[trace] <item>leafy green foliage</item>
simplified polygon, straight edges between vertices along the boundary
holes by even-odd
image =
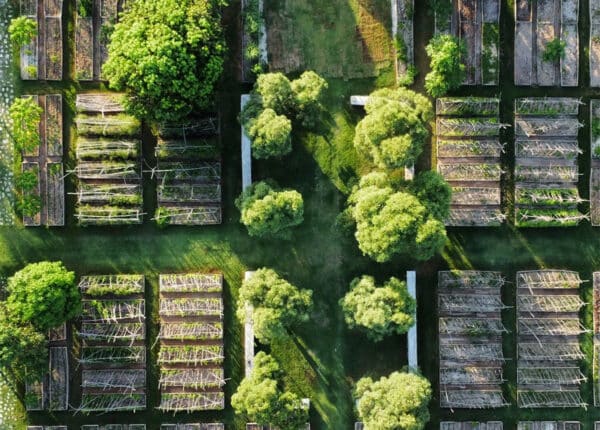
[[[542,57],[544,61],[549,62],[559,61],[565,54],[566,42],[558,38],[556,38],[546,44]]]
[[[294,110],[294,95],[290,81],[283,73],[266,73],[258,76],[254,90],[261,98],[263,108],[268,108],[273,109],[278,115],[288,115]]]
[[[108,59],[103,69],[111,88],[118,90],[126,90],[129,96],[125,104],[128,111],[138,117],[158,122],[179,120],[195,110],[201,110],[210,106],[215,85],[222,73],[225,49],[219,15],[214,1],[196,0],[140,0],[131,3],[121,16],[112,33]]]
[[[252,154],[254,158],[261,159],[272,157],[280,157],[287,154],[292,151],[291,140],[291,134],[292,128],[291,121],[286,117],[282,115],[277,115],[273,109],[267,108],[260,113],[256,119],[249,121],[247,131],[252,143]]]
[[[48,352],[46,339],[44,334],[37,331],[30,324],[20,325],[8,319],[4,304],[0,308],[0,368],[3,374],[8,376],[15,381],[26,382],[33,382],[41,379],[47,371],[48,363]]]
[[[12,320],[22,325],[31,324],[38,330],[44,332],[73,318],[80,313],[81,303],[79,291],[75,283],[75,274],[66,270],[61,262],[41,262],[30,264],[13,275],[8,281],[7,290],[9,294],[7,302],[7,308]]]
[[[356,225],[355,237],[362,252],[379,262],[389,261],[394,255],[399,254],[410,256],[419,260],[426,260],[430,258],[443,247],[446,239],[445,227],[442,222],[429,213],[425,205],[420,202],[418,198],[408,192],[395,190],[385,175],[380,173],[372,173],[362,178],[349,197],[349,208]]]
[[[368,156],[380,167],[386,169],[392,169],[406,166],[415,162],[429,134],[426,125],[433,115],[431,103],[423,96],[405,88],[400,88],[395,90],[387,89],[378,90],[372,93],[366,107],[367,115],[357,124],[354,145],[358,151]]]
[[[244,191],[236,201],[236,205],[241,212],[241,221],[247,228],[250,236],[263,237],[267,236],[287,239],[291,237],[291,228],[303,223],[304,206],[302,195],[294,190],[287,190],[277,191],[272,185],[263,181],[254,184]]]
[[[301,407],[300,399],[293,393],[281,390],[279,386],[281,374],[279,363],[273,358],[263,352],[259,352],[255,357],[253,370],[250,376],[243,379],[231,400],[232,406],[237,413],[246,415],[251,420],[261,425],[269,425],[288,430],[299,430],[305,428],[308,417],[307,411]]]
[[[370,378],[363,378],[358,381],[355,393],[358,400],[358,413],[366,428],[370,430],[422,430],[430,418],[427,406],[432,394],[430,383],[423,377],[414,373],[394,372],[387,377],[382,377],[379,381],[374,381]]]
[[[281,277],[272,269],[263,268],[256,271],[253,276],[243,282],[240,291],[240,296],[238,302],[237,316],[243,322],[246,317],[246,303],[253,306],[253,318],[255,335],[262,343],[270,343],[273,339],[287,336],[287,329],[299,323],[307,321],[312,307],[312,290],[300,290]]]
[[[385,336],[406,333],[414,323],[414,315],[416,311],[416,302],[409,294],[405,283],[392,276],[382,287],[376,287],[374,278],[369,276],[363,276],[355,279],[351,282],[350,290],[340,302],[343,310],[346,322],[350,328],[358,327],[366,330],[368,337],[375,341],[381,341]]]
[[[31,191],[35,189],[38,185],[38,173],[37,169],[30,170],[24,171],[18,175],[15,179],[15,186],[19,189],[26,191]]]
[[[322,113],[323,108],[322,105],[324,94],[328,87],[328,82],[313,71],[306,71],[297,79],[291,82],[291,86],[294,96],[294,101],[297,120],[301,122],[303,126],[308,128],[315,127]]]
[[[16,149],[20,151],[31,152],[35,150],[40,144],[39,124],[41,117],[42,109],[33,97],[26,97],[24,98],[16,98],[9,110],[9,114],[12,124],[11,133]]]
[[[410,188],[413,193],[436,219],[441,220],[445,220],[449,215],[452,192],[451,188],[441,175],[434,171],[427,171],[419,174],[410,185]]]
[[[430,62],[431,72],[426,75],[425,82],[425,87],[428,93],[433,97],[441,97],[451,90],[459,87],[462,83],[465,77],[465,72],[466,68],[461,59],[465,54],[465,49],[464,44],[456,37],[449,35],[438,35],[431,39],[430,43],[426,47],[426,51],[431,60]]]
[[[40,212],[41,208],[41,199],[38,195],[34,194],[22,194],[18,196],[17,203],[17,208],[23,216],[32,217],[36,216]]]
[[[15,45],[19,47],[29,44],[38,34],[37,22],[34,20],[25,16],[20,16],[11,20],[8,30],[10,41]]]
[[[78,8],[77,11],[80,17],[85,18],[92,17],[93,11],[93,1],[91,0],[79,0],[78,4]]]

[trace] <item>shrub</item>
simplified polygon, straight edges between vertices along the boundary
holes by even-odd
[[[549,42],[546,46],[543,53],[543,60],[547,62],[551,62],[558,61],[563,58],[565,54],[566,42],[561,40],[560,38],[556,38]]]
[[[37,22],[34,20],[25,16],[20,16],[11,20],[11,22],[8,29],[10,41],[16,46],[20,47],[31,43],[38,33]]]
[[[426,75],[425,82],[425,87],[428,93],[433,97],[441,97],[451,90],[459,87],[464,80],[465,76],[466,68],[461,59],[465,54],[465,49],[464,44],[456,37],[449,35],[438,35],[431,39],[430,43],[426,47],[426,51],[431,60],[430,62],[431,72]]]

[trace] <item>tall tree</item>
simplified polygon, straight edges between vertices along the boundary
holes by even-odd
[[[263,108],[273,109],[278,115],[290,115],[293,111],[295,107],[294,102],[294,95],[290,81],[283,73],[265,73],[258,76],[254,89],[255,93],[259,95],[261,99]]]
[[[273,269],[263,268],[256,271],[253,276],[243,282],[239,295],[237,315],[240,320],[244,321],[246,317],[246,304],[252,305],[253,309],[252,319],[253,319],[255,336],[263,343],[270,343],[273,339],[287,336],[288,329],[297,324],[308,320],[310,311],[312,307],[312,290],[300,290],[281,277]]]
[[[272,425],[279,428],[289,430],[300,430],[305,428],[308,417],[306,409],[302,408],[300,400],[296,394],[281,389],[281,368],[275,359],[261,351],[255,356],[254,367],[251,374],[243,379],[231,400],[232,406],[237,413],[246,415],[250,419],[260,425]]]
[[[394,372],[387,377],[382,377],[379,381],[374,381],[370,378],[363,378],[358,381],[355,392],[357,399],[357,407],[359,416],[368,430],[422,430],[429,420],[430,416],[427,408],[432,392],[429,381],[420,375],[401,372]]]
[[[451,188],[441,175],[434,171],[427,171],[418,174],[414,181],[410,183],[410,189],[413,193],[426,207],[433,216],[439,220],[444,220],[449,216],[449,212],[452,194]]]
[[[294,96],[294,103],[296,111],[296,117],[301,122],[304,127],[314,127],[317,123],[322,112],[323,108],[322,104],[328,85],[327,81],[313,71],[306,71],[297,79],[291,82],[291,86]]]
[[[370,276],[363,276],[353,280],[350,286],[350,290],[340,302],[345,318],[346,323],[352,328],[357,327],[366,331],[368,337],[375,341],[380,341],[386,336],[393,334],[404,334],[414,323],[414,316],[416,309],[415,301],[409,294],[405,283],[392,276],[382,287],[377,287],[374,278]]]
[[[349,211],[356,224],[356,231],[355,235],[360,249],[376,261],[383,262],[390,260],[396,254],[411,256],[420,260],[426,260],[430,258],[443,247],[446,239],[445,227],[442,222],[434,217],[420,201],[417,197],[407,192],[395,190],[386,175],[379,173],[372,173],[362,178],[349,197]]]
[[[31,324],[38,330],[44,333],[50,329],[56,327],[78,315],[81,310],[81,300],[79,291],[75,283],[75,274],[69,271],[59,262],[41,262],[30,264],[13,275],[8,281],[7,292],[8,290],[7,308],[10,316],[17,324],[24,325]]]
[[[461,85],[465,78],[466,68],[462,60],[465,54],[465,49],[464,44],[456,37],[449,35],[439,35],[432,38],[430,42],[426,47],[426,51],[430,59],[431,72],[426,75],[425,82],[425,87],[428,93],[433,97],[441,97],[451,90],[457,88]]]
[[[284,190],[278,191],[275,186],[263,181],[254,184],[243,192],[236,201],[236,205],[241,212],[241,222],[247,227],[249,236],[287,238],[291,236],[291,228],[297,226],[303,222],[304,207],[302,195],[294,190]]]
[[[218,6],[225,4],[224,0],[139,0],[129,3],[116,25],[110,39],[108,59],[103,68],[111,88],[126,91],[129,95],[125,104],[128,111],[138,117],[157,122],[178,121],[193,111],[208,108],[212,102],[215,85],[222,73],[226,47],[222,34]]]
[[[258,159],[263,159],[271,157],[280,157],[287,154],[292,151],[291,138],[291,134],[292,128],[291,121],[286,117],[282,115],[277,115],[274,110],[267,108],[260,113],[256,119],[252,119],[247,125],[248,135],[252,143],[252,156]]]
[[[354,144],[358,151],[372,159],[382,169],[393,169],[412,164],[419,155],[428,136],[427,123],[433,116],[431,104],[426,97],[404,88],[399,88],[394,90],[388,89],[377,90],[370,95],[369,101],[365,107],[367,114],[356,126]]]

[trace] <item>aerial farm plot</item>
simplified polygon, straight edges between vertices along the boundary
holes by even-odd
[[[589,6],[590,24],[589,66],[590,68],[590,87],[600,87],[600,0],[590,0]]]
[[[25,226],[37,226],[41,225],[54,226],[65,226],[65,197],[63,163],[63,129],[62,98],[61,94],[32,96],[42,109],[42,113],[39,127],[41,140],[41,144],[34,152],[23,154],[23,171],[32,171],[36,173],[38,178],[38,186],[34,191],[39,196],[41,203],[41,212],[32,217],[24,217],[23,221]]]
[[[63,47],[62,18],[63,0],[21,0],[20,6],[21,14],[36,21],[38,26],[38,37],[29,44],[21,48],[21,59],[20,64],[22,80],[37,80],[58,81],[63,79]]]
[[[396,52],[396,66],[397,78],[400,83],[412,84],[416,70],[414,64],[414,24],[413,20],[414,16],[414,0],[392,0],[392,33],[394,36]]]
[[[78,335],[82,343],[81,356],[79,362],[82,368],[81,389],[81,404],[78,410],[87,413],[94,412],[139,411],[146,408],[146,373],[145,350],[146,331],[145,324],[145,280],[143,275],[101,275],[82,277],[79,286],[83,296],[83,306],[82,323]]]
[[[437,141],[437,169],[451,186],[453,191],[450,216],[446,223],[450,226],[496,226],[501,224],[505,218],[501,211],[501,196],[500,181],[503,173],[499,160],[505,148],[498,138],[502,126],[499,121],[499,100],[491,98],[470,98],[441,98],[436,101],[437,123],[436,127]]]
[[[517,272],[517,322],[518,344],[517,394],[519,408],[541,408],[556,407],[565,408],[586,406],[580,391],[580,385],[587,380],[581,371],[578,361],[582,356],[579,344],[579,336],[587,331],[580,322],[579,311],[585,305],[579,295],[579,288],[582,282],[578,273],[564,270],[540,270]]]
[[[501,290],[506,280],[500,272],[471,271],[447,271],[438,273],[440,388],[440,407],[456,409],[477,409],[502,407],[508,405],[502,394],[504,356],[502,350],[502,335],[507,332],[502,323],[501,311],[506,308],[501,299]]]
[[[524,98],[515,100],[515,153],[516,157],[515,170],[515,225],[522,227],[531,227],[574,226],[587,217],[579,212],[577,206],[581,201],[577,187],[579,177],[577,159],[581,151],[578,146],[577,135],[581,126],[577,117],[581,101],[574,98]]]
[[[159,225],[208,225],[221,223],[221,167],[218,137],[219,128],[217,117],[198,119],[191,124],[162,126],[158,131],[158,141],[155,152],[158,167],[154,170],[158,182],[157,191],[158,208],[155,219]]]
[[[590,184],[590,221],[593,226],[600,226],[600,100],[596,99],[590,99],[590,146],[591,161]]]
[[[464,61],[466,65],[466,72],[465,85],[499,85],[499,68],[500,0],[459,0],[451,2],[454,6],[440,9],[435,16],[435,34],[450,34],[456,36],[464,43],[466,50]]]
[[[76,217],[80,225],[138,224],[142,222],[142,211],[141,134],[140,122],[132,116],[126,115],[120,102],[122,94],[79,94],[77,98],[77,111],[76,123],[78,132],[76,155],[78,163],[75,170],[78,180]]]
[[[553,86],[574,87],[578,85],[579,40],[578,29],[579,0],[516,0],[515,5],[516,22],[515,26],[514,73],[515,84],[522,86]],[[565,55],[559,60],[553,60],[543,59],[548,44],[558,39],[565,43]]]

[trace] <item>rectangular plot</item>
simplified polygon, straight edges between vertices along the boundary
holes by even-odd
[[[62,95],[46,95],[45,118],[46,137],[47,149],[47,155],[50,156],[63,157],[63,136],[62,121],[63,117],[62,110]]]
[[[561,35],[561,39],[566,42],[565,55],[560,61],[561,79],[561,85],[565,87],[576,87],[578,84],[578,72],[579,50],[579,45],[578,28],[577,24],[563,25]]]
[[[60,17],[46,17],[45,22],[46,28],[45,32],[46,62],[46,74],[45,79],[55,81],[62,80],[63,58],[62,53],[63,49],[62,38],[62,23]]]
[[[76,79],[85,81],[93,79],[93,23],[92,18],[82,18],[78,14],[76,18],[75,41],[75,67]]]
[[[52,226],[64,226],[65,220],[65,195],[64,184],[63,163],[48,163],[47,168],[47,180],[46,184],[47,188],[47,199],[46,203],[47,217],[47,225]]]
[[[538,23],[537,32],[537,83],[541,86],[553,86],[556,82],[556,69],[555,62],[544,61],[543,54],[546,48],[547,44],[554,40],[556,37],[554,25],[553,23]]]
[[[533,72],[532,66],[533,48],[533,30],[532,23],[517,21],[515,29],[515,75],[514,77],[516,85],[527,86],[531,85]]]
[[[559,1],[561,0],[537,0],[537,19],[538,23],[554,22],[554,20],[560,17],[555,16],[556,6],[555,2]]]
[[[561,0],[561,16],[563,24],[568,23],[577,23],[578,19],[579,9],[579,0]]]
[[[69,391],[69,376],[68,353],[66,347],[53,347],[49,349],[49,410],[64,411],[68,409]]]
[[[590,47],[589,51],[590,71],[590,86],[595,87],[600,87],[600,19],[593,19],[590,28]],[[598,10],[600,12],[600,7]],[[600,18],[600,13],[598,15]]]
[[[41,202],[40,177],[40,173],[39,164],[36,162],[24,162],[22,166],[22,172],[34,172],[37,176],[37,185],[33,190],[23,193],[27,195],[32,195]],[[29,226],[39,226],[41,223],[41,213],[38,211],[37,213],[31,216],[25,215],[23,218],[24,225]]]

